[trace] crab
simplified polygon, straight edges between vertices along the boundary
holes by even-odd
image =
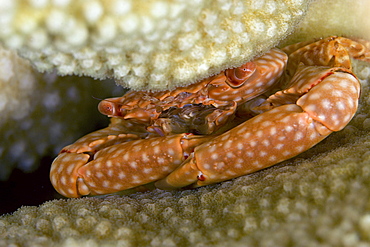
[[[90,133],[64,148],[51,164],[50,178],[53,186],[59,193],[67,197],[107,194],[154,183],[155,187],[168,190],[182,188],[192,188],[220,182],[249,174],[291,158],[309,149],[335,131],[341,130],[350,122],[357,110],[361,84],[352,71],[350,57],[370,62],[370,44],[364,40],[332,36],[311,42],[302,42],[279,49],[275,48],[237,68],[228,69],[195,84],[161,92],[130,91],[121,97],[107,99],[100,102],[99,107],[100,112],[112,118],[110,125],[106,128]]]

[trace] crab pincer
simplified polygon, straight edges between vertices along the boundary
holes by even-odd
[[[187,158],[189,154],[193,151],[194,147],[210,139],[209,137],[203,137],[185,133],[166,137],[159,137],[125,142],[113,145],[98,151],[92,155],[85,153],[61,153],[54,161],[51,168],[51,181],[53,185],[59,193],[67,197],[79,197],[85,195],[107,194],[132,188],[158,180],[166,176],[170,173]]]
[[[339,131],[347,125],[357,110],[360,87],[358,80],[351,72],[345,69],[313,67],[306,67],[295,74],[293,87],[279,92],[269,98],[264,104],[268,105],[264,112],[206,143],[196,147],[191,157],[165,178],[157,182],[156,187],[164,189],[174,189],[187,186],[196,187],[228,180],[245,174],[249,174],[291,158],[309,149],[325,138],[334,131]],[[283,101],[285,95],[287,99],[297,98],[296,103],[288,103]],[[325,100],[318,100],[325,96]]]

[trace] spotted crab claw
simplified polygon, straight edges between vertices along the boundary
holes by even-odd
[[[255,110],[262,113],[227,132],[195,148],[194,153],[173,172],[155,184],[158,188],[167,189],[173,189],[190,185],[194,187],[201,186],[227,180],[257,171],[293,157],[307,150],[322,140],[334,131],[338,131],[344,128],[352,118],[357,110],[360,91],[360,83],[354,74],[347,67],[308,66],[301,63],[291,81],[288,88],[272,95]],[[342,62],[347,65],[347,60]]]
[[[167,137],[159,137],[147,139],[142,139],[116,144],[105,148],[98,151],[92,155],[88,153],[61,153],[54,161],[51,168],[50,177],[52,183],[55,189],[61,194],[67,197],[79,197],[85,195],[89,195],[106,194],[128,189],[152,182],[165,177],[184,161],[197,145],[210,139],[210,137],[195,136],[191,134],[180,134]]]

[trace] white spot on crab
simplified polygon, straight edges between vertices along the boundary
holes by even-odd
[[[326,117],[324,114],[320,114],[316,117],[322,121],[325,121]]]
[[[228,133],[226,134],[224,134],[221,139],[222,142],[224,142],[230,139],[230,134]]]
[[[143,171],[145,174],[150,174],[148,173],[152,172],[153,169],[151,168],[144,168]]]
[[[122,179],[126,177],[125,173],[121,171],[120,173],[119,171],[118,178],[122,180]]]
[[[237,163],[234,167],[238,169],[242,168],[243,167],[241,163]]]
[[[322,107],[327,110],[329,110],[331,107],[331,101],[328,99],[322,99],[321,102]]]
[[[219,162],[215,163],[215,168],[218,170],[220,170],[225,167],[225,163],[223,162]]]
[[[218,160],[219,156],[217,153],[213,153],[211,156],[212,159],[214,160]]]
[[[209,170],[211,168],[210,164],[206,163],[204,165],[203,163],[203,168],[206,168],[204,169]]]
[[[153,148],[154,154],[159,154],[161,150],[159,146],[154,146],[154,150]]]
[[[262,141],[262,144],[267,147],[270,146],[270,142],[266,139]]]
[[[317,105],[311,104],[307,105],[303,108],[307,111],[312,112],[316,112],[317,107],[315,106]]]
[[[130,167],[135,168],[133,169],[137,169],[138,165],[137,167],[137,162],[135,161],[133,161],[129,163]]]
[[[146,163],[150,161],[150,160],[147,154],[145,153],[143,153],[142,156],[142,161]]]
[[[291,121],[291,117],[289,116],[285,116],[287,117],[283,117],[280,121],[280,122],[285,123],[289,123]]]
[[[279,136],[278,139],[280,141],[282,141],[286,139],[286,136]]]
[[[63,175],[60,179],[61,184],[66,185],[67,184],[66,179],[65,175],[64,177]]]
[[[294,130],[295,129],[291,126],[289,125],[285,127],[286,132],[290,132]]]
[[[95,170],[96,169],[100,169],[102,164],[100,162],[96,162],[94,165]]]
[[[74,194],[74,190],[70,188],[69,187],[68,192],[70,195]]]
[[[269,157],[269,161],[272,161],[273,162],[277,160],[276,156],[273,155]]]
[[[106,188],[109,188],[110,186],[110,182],[108,180],[104,180],[102,183],[102,186]]]
[[[119,183],[117,183],[113,186],[112,187],[113,189],[118,190],[122,190],[123,189],[121,184]]]
[[[317,136],[317,134],[318,133],[314,132],[310,135],[309,139],[310,137],[310,140],[314,140]]]
[[[106,163],[106,167],[110,168],[110,166],[111,168],[113,164],[111,160],[108,160]]]
[[[262,130],[258,130],[256,133],[256,136],[260,138],[263,136],[263,131]]]
[[[124,161],[128,161],[130,157],[129,153],[125,153],[125,155],[123,157]]]
[[[249,139],[251,135],[251,134],[252,133],[248,132],[244,134],[243,137],[245,139]]]
[[[272,123],[271,121],[266,121],[262,123],[261,126],[263,127],[267,127],[273,124]]]
[[[228,140],[228,142],[227,140],[224,146],[225,149],[229,149],[231,146],[233,142],[232,140]]]
[[[237,149],[239,150],[243,150],[244,148],[244,144],[241,142],[240,141],[237,145]]]
[[[115,176],[114,175],[114,171],[115,170],[112,169],[108,170],[107,175],[111,177]]]
[[[72,174],[73,171],[75,167],[75,166],[73,163],[69,165],[65,170],[68,174]]]
[[[311,93],[309,96],[311,101],[312,100],[318,100],[322,97],[320,93],[316,92],[315,93]]]
[[[252,165],[258,167],[261,165],[259,161],[257,160],[253,162]]]
[[[89,189],[83,182],[81,186],[82,190],[83,191],[89,191]]]
[[[345,110],[346,109],[346,105],[341,101],[337,101],[336,104],[338,110]]]
[[[212,153],[216,151],[217,147],[218,146],[215,145],[211,146],[208,150],[210,153]],[[230,140],[229,139],[229,141],[230,141]]]
[[[339,98],[343,97],[343,92],[339,90],[333,90],[331,93],[332,95]]]
[[[167,172],[169,172],[171,170],[170,167],[166,166],[163,166],[162,169],[162,171]]]
[[[175,151],[171,148],[170,147],[167,151],[170,156],[174,156],[175,155]]]
[[[296,132],[294,139],[294,141],[298,141],[302,139],[304,136],[302,132]]]
[[[279,150],[283,148],[285,145],[286,144],[280,143],[276,145],[275,146],[274,148]]]
[[[141,184],[142,183],[140,179],[139,180],[139,176],[134,175],[133,177],[132,175],[132,183],[139,184]]]
[[[226,154],[226,155],[227,158],[231,158],[229,159],[235,158],[235,155],[233,153],[229,152]]]
[[[231,170],[227,170],[226,173],[232,176],[238,175],[237,174],[237,173]]]
[[[158,140],[151,143],[151,145],[155,147],[160,147],[158,146],[159,142]]]
[[[176,139],[171,139],[167,141],[167,143],[170,147],[172,145],[175,140]]]

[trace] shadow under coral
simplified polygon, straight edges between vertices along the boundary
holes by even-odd
[[[7,181],[0,181],[0,198],[1,202],[0,211],[0,215],[13,212],[22,206],[35,206],[39,205],[44,202],[49,200],[58,198],[62,198],[62,196],[58,196],[51,184],[49,178],[50,165],[53,159],[52,157],[43,157],[40,162],[40,167],[35,171],[31,173],[26,173],[18,169],[13,170],[12,174]]]

